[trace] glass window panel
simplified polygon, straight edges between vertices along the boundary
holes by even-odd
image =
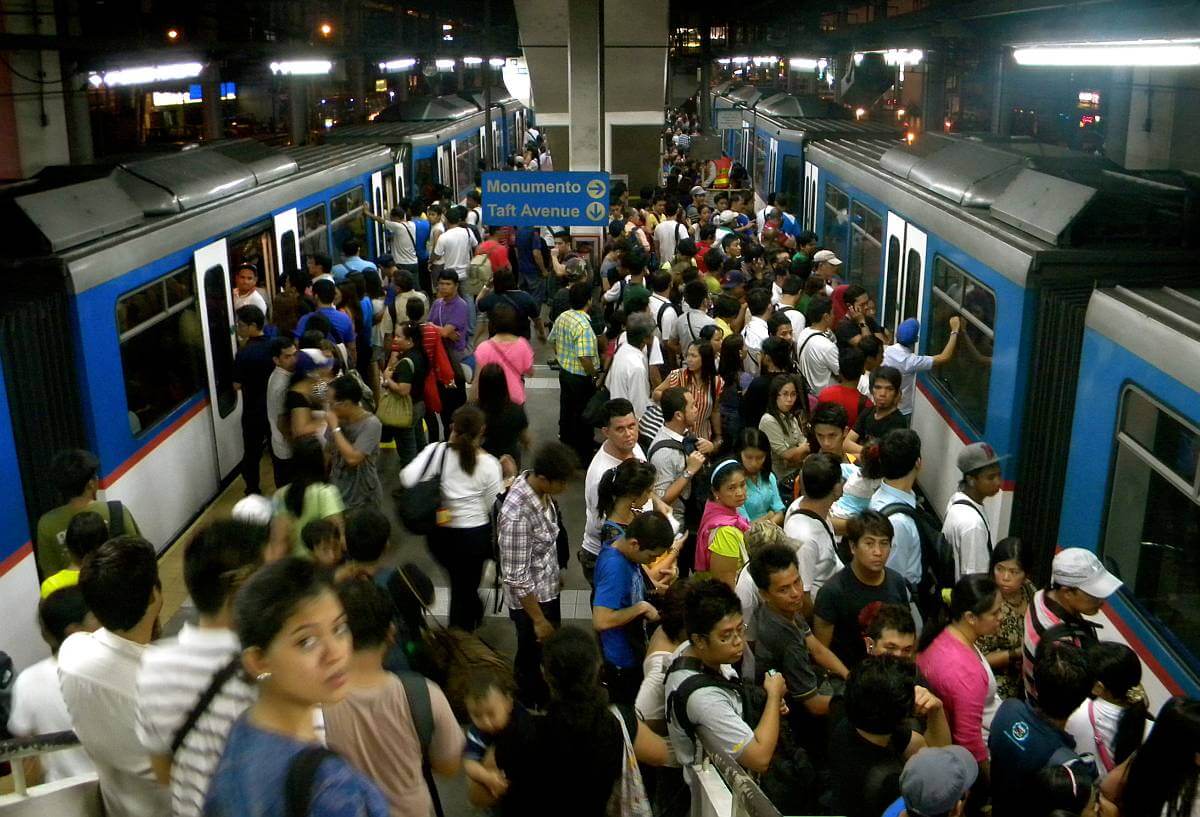
[[[260,291],[265,291],[269,280],[274,277],[274,248],[272,223],[268,221],[257,224],[232,236],[228,241],[231,281],[237,273],[242,264],[251,264],[257,271],[257,285]]]
[[[831,184],[826,184],[825,201],[825,215],[824,234],[822,238],[822,246],[835,251],[839,256],[844,255],[848,228],[848,216],[849,198],[843,191]]]
[[[991,291],[971,276],[939,255],[934,260],[930,323],[925,351],[931,353],[939,352],[950,339],[949,318],[955,315],[960,317],[962,325],[956,354],[949,362],[932,370],[931,377],[981,435],[985,431],[995,319],[995,296]],[[912,298],[914,314],[916,297]]]
[[[418,194],[426,200],[431,200],[433,188],[437,182],[436,167],[436,159],[433,155],[415,160],[415,178],[413,183],[414,193]]]
[[[233,386],[233,366],[234,360],[231,343],[231,337],[234,330],[227,298],[227,284],[224,279],[225,272],[221,266],[212,266],[204,272],[204,295],[210,343],[210,351],[216,383],[217,409],[221,418],[227,417],[237,406],[237,393]]]
[[[920,290],[923,278],[923,267],[921,255],[914,249],[909,249],[907,256],[903,311],[903,319],[917,317]]]
[[[782,158],[782,173],[779,192],[788,205],[789,212],[796,214],[802,213],[801,204],[801,193],[804,181],[803,170],[803,162],[800,156],[784,154]]]
[[[149,429],[205,387],[203,340],[197,302],[194,297],[194,277],[190,266],[169,275],[148,286],[120,298],[117,305],[118,320],[136,310],[144,317],[139,326],[122,327],[133,330],[120,340],[120,354],[130,430],[136,437]],[[167,305],[151,316],[144,311],[149,301],[144,294],[150,291],[157,292],[150,299],[161,299],[165,294]]]
[[[767,170],[769,138],[756,132],[753,136],[754,155],[753,159],[754,167],[754,183],[757,190],[764,200],[768,192]]]
[[[884,307],[885,311],[882,319],[885,325],[891,321],[891,317],[896,311],[899,292],[899,272],[901,245],[898,236],[891,236],[888,240],[887,265],[885,280],[885,302]]]
[[[357,186],[330,200],[331,211],[332,245],[335,250],[340,253],[340,249],[345,241],[353,237],[358,243],[361,251],[369,251],[369,246],[366,240],[365,216],[363,214],[363,206],[364,194],[361,186]]]
[[[1121,428],[1159,462],[1178,475],[1189,485],[1194,485],[1200,456],[1200,433],[1186,426],[1169,413],[1163,410],[1138,391],[1130,389],[1125,393]]]
[[[285,274],[290,271],[298,268],[298,260],[296,256],[296,245],[295,232],[291,230],[286,230],[281,238],[282,256],[281,270]]]
[[[118,333],[122,334],[160,315],[165,309],[164,281],[160,279],[123,297],[118,301],[117,312]]]
[[[301,243],[301,254],[306,259],[315,254],[329,254],[327,223],[325,203],[322,203],[300,213]]]
[[[872,300],[878,301],[882,254],[882,243],[883,223],[881,217],[868,207],[856,201],[852,204],[850,213],[851,243],[847,282],[863,285]]]

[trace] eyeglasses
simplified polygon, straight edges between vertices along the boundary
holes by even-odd
[[[744,641],[747,625],[743,623],[738,625],[736,629],[729,633],[718,635],[714,638],[717,642],[723,645],[730,645],[739,641]]]

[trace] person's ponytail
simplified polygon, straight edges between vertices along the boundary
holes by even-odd
[[[473,475],[478,459],[478,448],[485,424],[485,418],[481,409],[474,405],[464,405],[455,411],[452,417],[453,435],[449,445],[458,455],[461,469],[468,475]]]
[[[877,438],[868,438],[861,451],[860,457],[861,469],[862,474],[869,479],[883,479],[881,441]]]

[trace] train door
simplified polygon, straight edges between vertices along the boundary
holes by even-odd
[[[195,251],[194,264],[204,340],[211,412],[219,473],[217,478],[222,478],[237,466],[243,455],[240,394],[233,386],[236,341],[232,305],[232,291],[228,269],[227,241],[223,238]]]
[[[274,215],[274,231],[277,253],[279,279],[267,286],[271,297],[283,289],[283,277],[299,267],[300,251],[300,241],[297,210],[295,208]]]
[[[879,311],[885,326],[895,329],[905,319],[920,316],[923,303],[924,260],[926,255],[927,234],[896,214],[889,211],[887,222],[883,293]]]
[[[451,140],[448,144],[439,144],[437,148],[439,183],[450,189],[451,193],[450,197],[453,202],[458,200],[457,193],[455,189],[456,179],[453,170],[453,161],[455,153],[455,141]]]
[[[805,161],[804,166],[803,209],[802,223],[805,230],[816,231],[816,217],[818,210],[818,192],[819,170],[817,166],[810,162]]]
[[[382,171],[375,171],[371,177],[371,197],[369,207],[371,212],[376,214],[387,213],[386,203]],[[385,251],[384,232],[382,225],[372,220],[372,233],[374,237],[374,254],[379,255]]]
[[[490,142],[492,153],[490,167],[494,169],[502,168],[504,165],[504,149],[502,133],[502,124],[504,120],[503,108],[498,109],[500,114],[498,118],[493,118],[491,122],[491,142]]]

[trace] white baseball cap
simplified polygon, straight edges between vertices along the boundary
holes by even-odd
[[[814,254],[812,259],[815,264],[824,263],[829,263],[830,265],[837,266],[843,263],[832,250],[820,250]]]
[[[1067,548],[1058,552],[1053,558],[1051,580],[1053,584],[1071,588],[1077,588],[1098,599],[1104,599],[1112,595],[1122,584],[1121,580],[1109,572],[1095,554],[1083,548]]]
[[[731,210],[723,210],[719,215],[719,222],[724,225],[736,222],[737,218],[737,213]]]
[[[233,506],[231,514],[233,519],[259,525],[268,525],[271,521],[274,511],[272,501],[261,495],[253,494],[244,497]]]

